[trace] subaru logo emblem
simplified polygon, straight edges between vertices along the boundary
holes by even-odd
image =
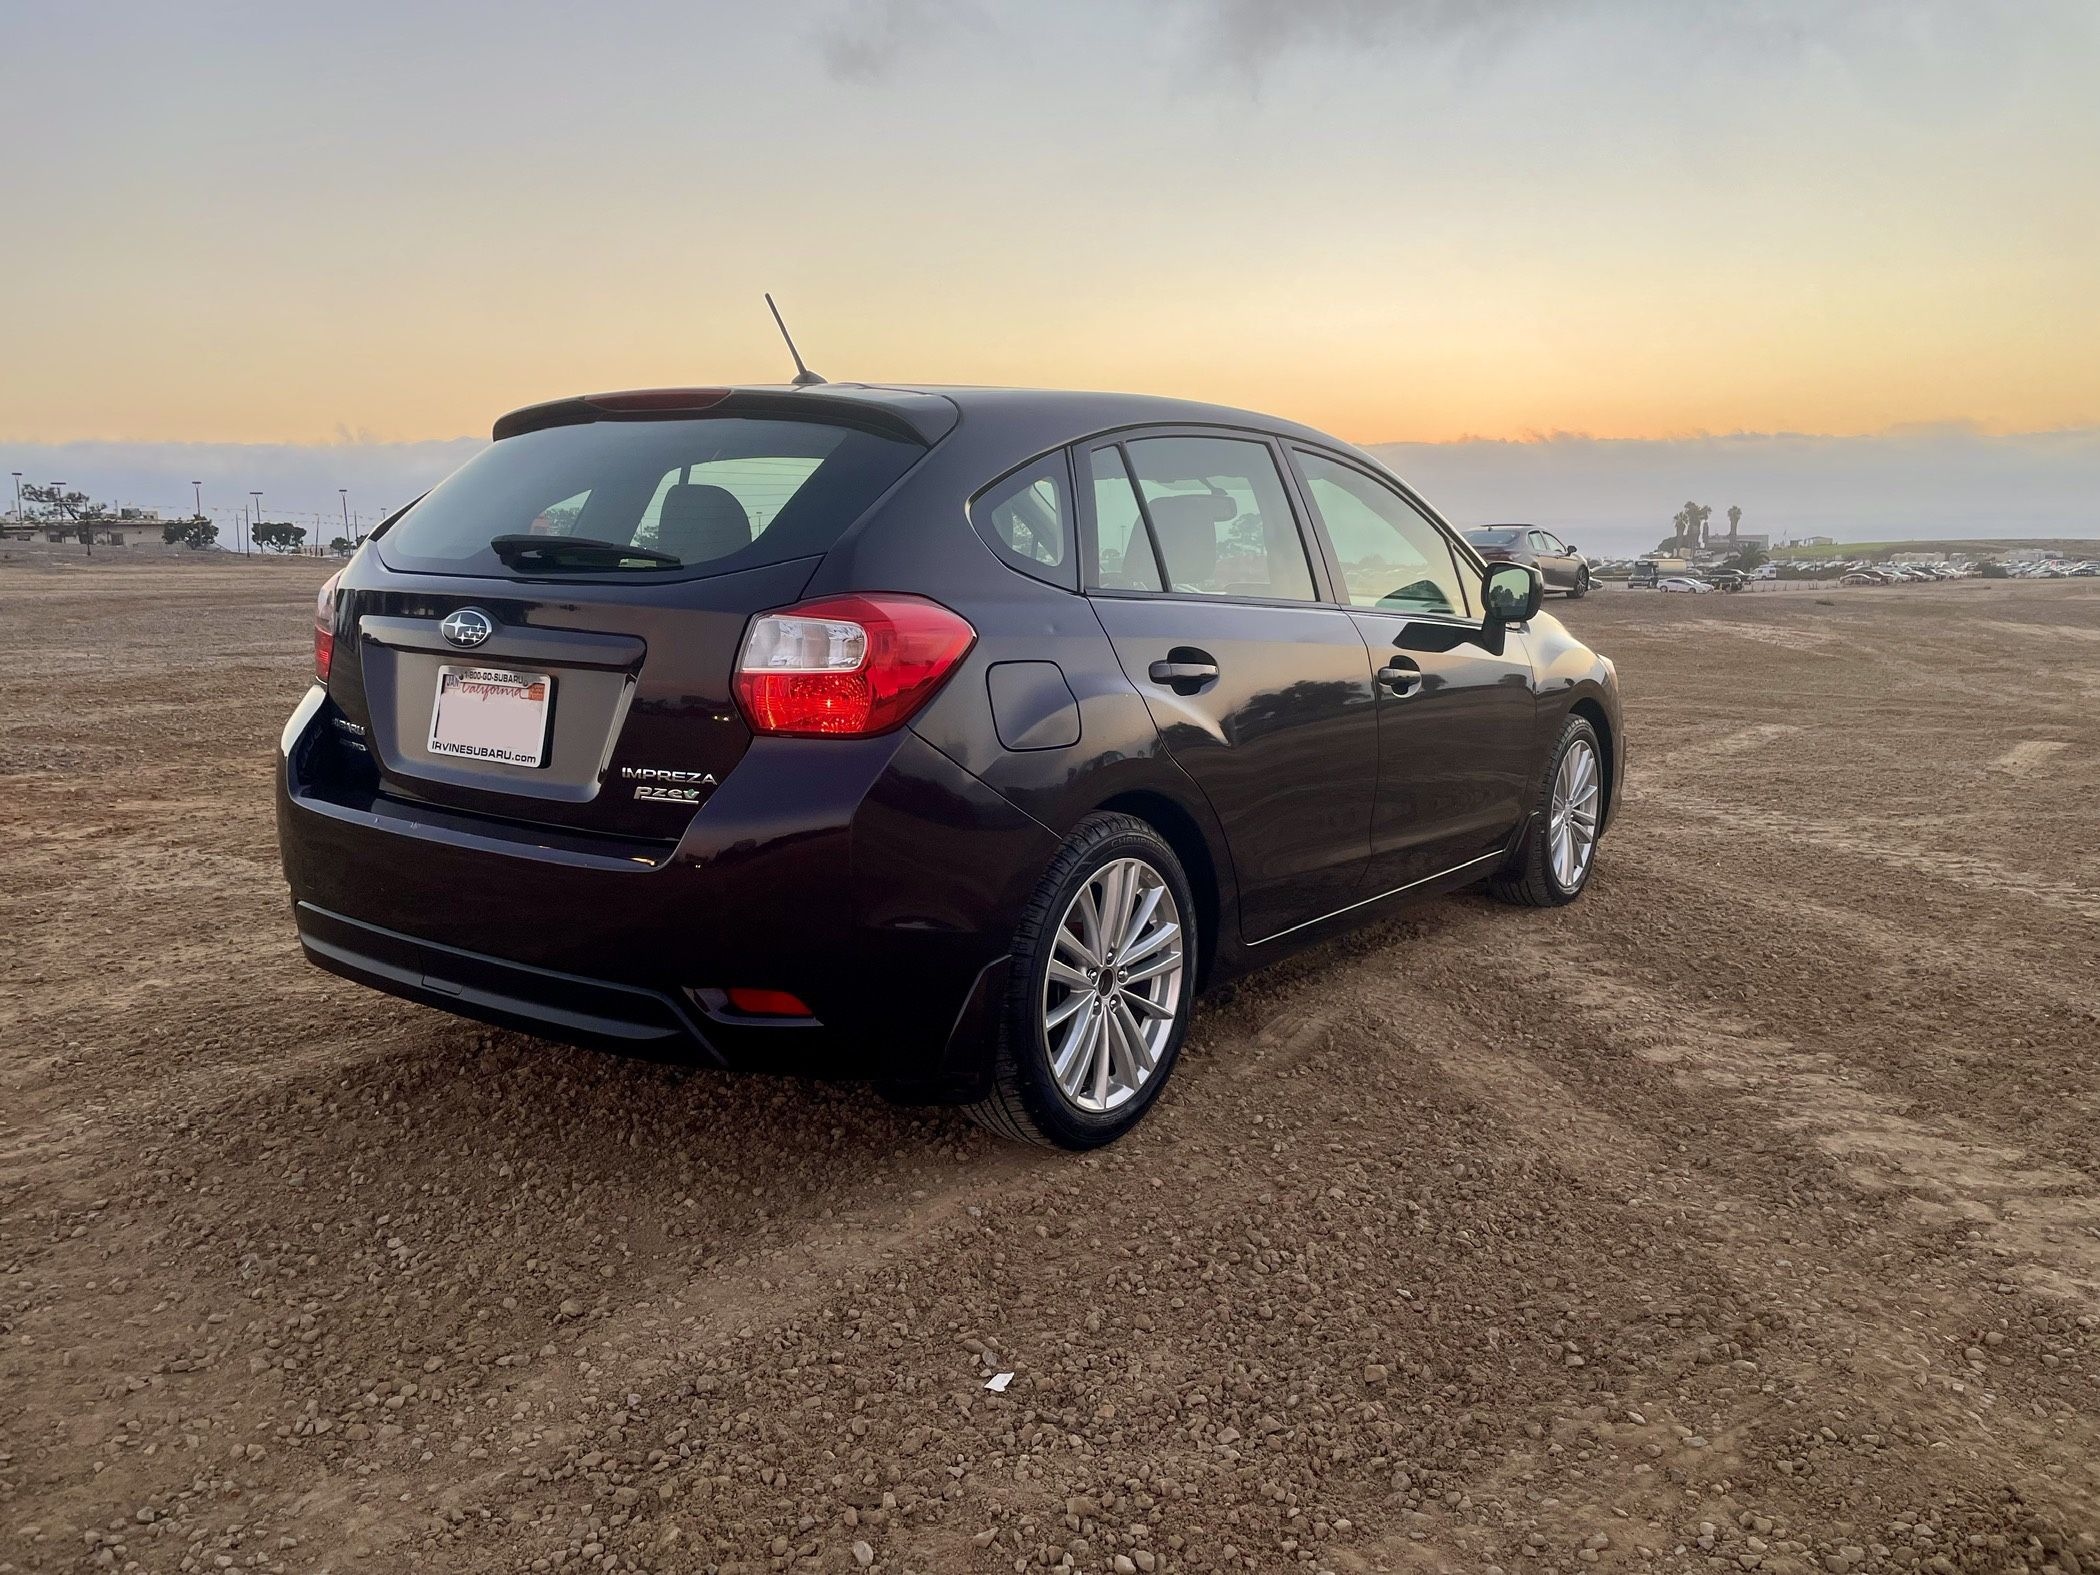
[[[493,620],[485,613],[473,607],[455,611],[441,622],[440,631],[447,641],[459,647],[475,647],[486,641],[494,631]]]

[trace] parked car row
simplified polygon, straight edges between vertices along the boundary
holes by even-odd
[[[1964,578],[1966,573],[1951,566],[1933,565],[1900,566],[1896,565],[1862,564],[1848,569],[1840,578],[1839,583],[1855,585],[1913,583],[1927,583]]]
[[[1656,589],[1695,594],[1704,590],[1736,591],[1753,582],[1786,579],[1868,585],[1941,582],[1973,577],[2022,579],[2100,577],[2100,560],[2053,559],[2005,563],[1990,559],[1892,563],[1867,559],[1786,558],[1766,561],[1751,569],[1687,565],[1684,560],[1644,557],[1632,559],[1586,559],[1588,589],[1620,580],[1630,589]],[[1531,529],[1527,527],[1500,527],[1501,531]]]
[[[2100,577],[2100,560],[2071,561],[2055,559],[2005,564],[1994,561],[1949,563],[1891,564],[1856,560],[1834,566],[1843,571],[1839,583],[1869,584],[1925,583],[1975,577],[2035,579],[2044,578]]]
[[[1627,589],[1651,589],[1673,593],[1740,592],[1752,577],[1735,569],[1708,569],[1696,574],[1686,573],[1663,575],[1652,562],[1644,562],[1637,565],[1627,582]]]

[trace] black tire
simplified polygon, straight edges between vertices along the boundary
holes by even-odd
[[[1196,911],[1191,887],[1173,850],[1148,823],[1127,814],[1096,813],[1080,823],[1052,861],[1024,911],[1013,942],[1014,963],[993,1054],[991,1089],[985,1098],[967,1107],[970,1116],[990,1131],[1009,1139],[1071,1150],[1088,1150],[1114,1141],[1141,1121],[1172,1075],[1190,1018],[1197,952]],[[1149,1076],[1124,1104],[1109,1112],[1089,1112],[1072,1103],[1056,1085],[1041,1007],[1056,929],[1081,886],[1114,860],[1141,858],[1163,878],[1180,912],[1183,966],[1175,1016]]]
[[[1571,887],[1562,885],[1553,868],[1549,847],[1549,823],[1556,777],[1566,754],[1579,743],[1584,743],[1595,753],[1600,775],[1599,808],[1602,804],[1601,777],[1604,757],[1602,747],[1593,726],[1581,716],[1571,716],[1543,763],[1532,792],[1532,807],[1522,838],[1503,868],[1485,883],[1489,894],[1503,901],[1533,907],[1559,906],[1574,901],[1586,886],[1596,866],[1595,848]]]
[[[1587,567],[1579,570],[1573,586],[1566,594],[1569,600],[1580,599],[1586,595],[1592,587]]]

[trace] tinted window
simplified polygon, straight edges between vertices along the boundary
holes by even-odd
[[[1109,447],[1093,450],[1090,461],[1095,512],[1095,563],[1088,583],[1104,589],[1158,591],[1163,588],[1149,538],[1146,534],[1135,491],[1118,448]]]
[[[980,535],[1014,567],[1053,584],[1072,584],[1071,517],[1068,468],[1062,452],[1031,464],[995,483],[973,501],[969,512]]]
[[[1462,577],[1443,533],[1400,494],[1361,471],[1313,453],[1297,450],[1293,456],[1314,508],[1334,548],[1350,604],[1397,611],[1465,615],[1470,611]]]
[[[1563,550],[1559,542],[1548,533],[1534,530],[1531,534],[1532,550],[1551,556],[1561,555]]]
[[[720,417],[661,421],[601,421],[525,433],[493,443],[400,517],[378,543],[384,560],[398,568],[494,575],[510,573],[490,543],[505,536],[546,538],[535,572],[725,572],[824,553],[862,512],[925,451],[914,443],[843,426],[807,421]],[[562,552],[562,540],[614,544],[610,550]],[[636,556],[622,558],[617,547],[638,548]]]
[[[1464,533],[1468,541],[1478,546],[1509,547],[1519,545],[1524,534],[1521,530],[1505,529],[1475,529]]]
[[[1205,437],[1159,437],[1134,441],[1126,446],[1172,589],[1184,593],[1306,600],[1315,599],[1312,578],[1287,496],[1269,447],[1256,441]]]

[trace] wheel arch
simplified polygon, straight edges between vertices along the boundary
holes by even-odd
[[[1578,697],[1569,708],[1569,715],[1585,718],[1597,733],[1600,747],[1600,769],[1603,777],[1604,809],[1598,828],[1600,833],[1609,823],[1616,809],[1617,796],[1617,754],[1615,730],[1605,707],[1595,695],[1585,694]]]
[[[1219,943],[1221,919],[1226,899],[1225,883],[1207,835],[1193,813],[1168,795],[1151,789],[1123,792],[1097,805],[1096,811],[1129,814],[1147,823],[1167,842],[1181,864],[1198,905],[1198,936],[1195,983],[1199,990],[1208,984]]]

